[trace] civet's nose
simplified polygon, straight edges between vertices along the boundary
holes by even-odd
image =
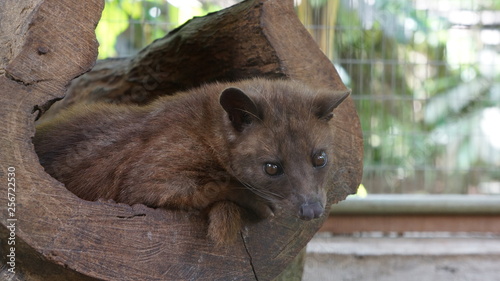
[[[299,217],[303,220],[311,220],[317,218],[318,218],[322,215],[324,211],[324,207],[322,205],[319,201],[314,201],[316,202],[307,202],[301,205],[299,212]]]

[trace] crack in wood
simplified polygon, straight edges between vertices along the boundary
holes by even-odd
[[[6,70],[4,74],[6,78],[26,87],[27,87],[43,82],[50,81],[50,79],[42,79],[34,80],[30,82],[27,82],[21,79],[22,78],[17,78],[15,77],[7,71]]]
[[[143,217],[147,215],[142,213],[141,213],[139,214],[135,214],[128,216],[116,216],[117,218],[124,219],[130,219],[136,217]]]
[[[243,232],[240,232],[244,247],[245,247],[245,250],[249,258],[249,261],[252,269],[253,275],[254,273],[255,280],[259,280],[258,276],[255,270],[255,267],[253,263],[253,258],[248,248],[248,246],[244,235]]]

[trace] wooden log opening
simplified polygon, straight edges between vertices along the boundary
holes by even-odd
[[[56,99],[62,98],[70,81],[90,69],[96,60],[97,46],[94,31],[104,4],[103,0],[4,0],[0,5],[0,98],[2,102],[0,136],[0,210],[0,245],[3,270],[0,274],[0,279],[10,276],[7,255],[13,249],[8,243],[11,233],[15,234],[15,268],[17,280],[216,280],[230,278],[234,280],[273,280],[304,247],[328,216],[328,209],[320,219],[305,222],[284,212],[277,212],[274,218],[246,225],[241,233],[241,239],[232,247],[218,248],[206,238],[206,221],[197,213],[148,208],[143,206],[81,200],[44,172],[33,149],[34,121]],[[67,93],[68,97],[56,107],[62,107],[75,102],[105,101],[144,104],[159,96],[217,80],[232,81],[256,76],[294,79],[319,87],[341,90],[346,89],[334,67],[301,24],[295,13],[292,0],[248,0],[227,9],[192,20],[151,44],[134,57],[103,61],[90,72],[73,82]],[[334,130],[337,157],[332,162],[338,168],[331,178],[327,203],[336,203],[355,191],[361,180],[362,168],[362,136],[359,121],[352,100],[348,99],[338,107],[330,129]],[[9,190],[8,180],[14,176],[15,190]],[[10,202],[15,202],[15,211],[6,208]]]

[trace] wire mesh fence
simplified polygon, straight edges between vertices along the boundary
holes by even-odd
[[[480,0],[415,0],[411,1],[367,0],[295,0],[297,14],[322,49],[335,65],[346,85],[351,88],[361,122],[365,142],[364,175],[362,183],[370,193],[458,193],[463,194],[500,193],[500,5],[498,1]],[[108,0],[97,34],[101,44],[100,57],[132,55],[155,39],[160,37],[193,16],[197,16],[229,6],[239,1],[230,0],[218,1],[195,0],[183,1],[168,0],[142,1]]]
[[[340,1],[337,8],[335,26],[326,26],[319,23],[308,27],[316,37],[325,37],[318,42],[334,42],[322,46],[340,71],[346,84],[352,88],[362,125],[365,142],[364,174],[363,183],[370,193],[498,193],[500,186],[500,126],[494,124],[500,123],[500,58],[499,5],[488,1],[422,1]],[[320,6],[311,6],[313,22],[325,17]],[[326,28],[335,32],[317,32]]]

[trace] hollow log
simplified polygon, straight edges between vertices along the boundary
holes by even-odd
[[[1,254],[0,279],[25,280],[273,280],[305,246],[326,219],[329,210],[319,219],[306,222],[279,210],[273,218],[246,225],[241,232],[241,239],[229,247],[218,247],[206,238],[206,221],[196,212],[153,209],[143,206],[81,200],[45,172],[39,163],[31,141],[35,131],[34,122],[54,101],[63,97],[70,81],[90,69],[95,62],[97,50],[94,29],[103,7],[103,0],[31,0],[27,1],[5,0],[0,3],[0,98],[2,102],[0,136],[0,244]],[[44,118],[75,102],[115,102],[144,104],[161,95],[170,94],[212,81],[231,81],[258,76],[299,80],[318,87],[345,90],[344,86],[335,69],[296,17],[292,0],[248,0],[227,9],[192,20],[151,44],[134,57],[99,62],[94,69],[73,82],[67,92],[67,98],[53,105]],[[360,125],[352,100],[348,99],[338,107],[331,128],[334,132],[337,155],[332,164],[338,167],[330,179],[328,203],[336,203],[355,191],[361,180],[362,166],[362,139]],[[12,251],[15,256],[12,267]]]

